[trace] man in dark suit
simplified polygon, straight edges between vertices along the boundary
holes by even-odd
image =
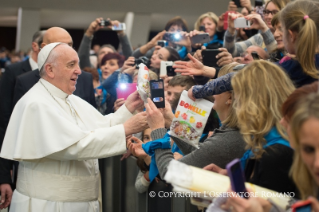
[[[16,79],[19,75],[38,69],[37,62],[37,57],[40,50],[40,46],[43,40],[43,36],[45,31],[38,31],[33,35],[31,48],[32,47],[30,58],[27,60],[10,65],[6,67],[1,79],[0,84],[0,139],[0,146],[1,148],[5,133],[14,105],[12,102],[14,94],[14,88],[16,81]],[[1,203],[5,203],[2,201],[8,198],[12,195],[12,191],[10,185],[12,182],[10,170],[12,169],[12,162],[1,158],[0,165],[0,190],[3,198],[2,198]],[[6,204],[0,205],[1,210]],[[7,198],[4,198],[5,195]],[[14,164],[17,165],[17,163]]]
[[[12,184],[12,181],[10,171],[13,167],[13,163],[17,164],[19,163],[0,158],[0,189],[2,194],[0,209],[7,207],[11,203],[12,191],[13,190],[9,191],[9,184]],[[19,100],[33,85],[37,83],[40,78],[39,71],[37,68],[36,70],[22,74],[22,75],[17,77],[16,80],[13,95],[11,99],[12,103],[10,114],[11,115],[14,106]],[[91,73],[82,72],[77,81],[76,90],[74,94],[80,97],[85,100],[93,106],[96,107],[93,86],[93,81]],[[46,45],[50,43],[57,42],[61,42],[66,43],[71,46],[73,45],[72,39],[68,32],[62,28],[56,27],[52,27],[46,31],[43,37],[43,41],[41,45],[42,49]],[[14,173],[13,178],[16,179],[16,175]],[[7,126],[9,121],[9,116],[6,126]],[[0,142],[2,143],[4,135]],[[13,172],[17,174],[17,171]],[[17,180],[13,180],[14,182]]]

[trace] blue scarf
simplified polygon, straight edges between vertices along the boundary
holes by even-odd
[[[142,144],[142,147],[146,154],[149,154],[147,155],[151,156],[151,162],[149,168],[149,178],[151,183],[159,173],[156,163],[155,156],[155,150],[158,149],[171,149],[172,153],[178,152],[179,153],[183,155],[184,155],[175,143],[175,141],[172,148],[171,147],[170,136],[167,132],[163,138],[148,142],[146,144]],[[202,137],[206,135],[208,134],[203,134]]]
[[[223,45],[223,40],[219,40],[217,35],[215,34],[213,37],[213,38],[210,42],[206,43],[203,44],[203,46],[207,47],[208,44],[217,43],[221,43],[219,44]]]
[[[170,136],[167,132],[163,138],[148,142],[146,144],[142,144],[142,147],[146,154],[147,154],[151,156],[151,162],[149,168],[149,178],[151,182],[152,182],[159,173],[156,163],[155,158],[155,150],[158,149],[170,149],[171,147],[170,140]]]
[[[282,137],[277,130],[278,129],[274,126],[269,132],[268,134],[264,136],[265,139],[267,143],[263,146],[263,150],[264,149],[272,145],[276,144],[280,144],[285,146],[290,147],[290,145],[288,141],[282,138]],[[244,154],[242,158],[241,159],[241,164],[243,169],[245,169],[247,160],[255,156],[251,150],[247,150]]]
[[[179,51],[178,49],[178,53],[179,55],[182,59],[185,58],[188,52],[186,47],[184,45]]]

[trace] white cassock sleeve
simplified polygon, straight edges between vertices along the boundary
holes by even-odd
[[[52,154],[46,157],[57,160],[85,160],[92,159],[109,157],[113,156],[118,155],[126,151],[126,138],[124,129],[123,125],[118,125],[116,126],[107,128],[103,128],[92,131],[89,135],[82,139],[78,142],[63,150]]]
[[[35,95],[31,96],[35,96],[36,100],[30,98],[19,101],[14,110],[9,123],[5,137],[1,153],[1,157],[12,160],[30,160],[42,158],[50,156],[60,160],[81,160],[93,158],[101,158],[115,155],[124,152],[126,148],[126,138],[123,123],[133,116],[124,105],[115,113],[105,116],[101,115],[96,109],[84,101],[77,97],[71,97],[72,103],[86,129],[82,129],[73,122],[73,117],[63,111],[53,98],[39,98]]]
[[[124,126],[122,124],[118,125],[119,123],[123,123],[123,120],[127,119],[133,115],[125,108],[124,104],[116,113],[105,116],[108,120],[113,120],[109,124],[113,127],[107,127],[98,129],[91,131],[89,135],[82,139],[78,142],[63,150],[52,154],[46,157],[53,159],[58,160],[84,160],[109,157],[121,154],[126,151],[126,139]]]

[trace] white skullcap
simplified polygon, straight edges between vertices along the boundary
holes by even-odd
[[[51,43],[44,46],[40,51],[38,55],[38,60],[37,58],[38,64],[38,66],[39,72],[45,63],[50,53],[57,45],[61,44],[61,42],[54,42],[56,43]]]

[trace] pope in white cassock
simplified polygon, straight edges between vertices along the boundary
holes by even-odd
[[[121,154],[126,151],[126,136],[139,132],[147,128],[146,113],[140,113],[134,116],[132,114],[136,108],[140,107],[143,103],[136,92],[130,95],[125,104],[116,113],[105,116],[102,115],[88,103],[76,96],[72,95],[75,89],[77,77],[81,72],[79,65],[79,59],[76,52],[65,43],[52,43],[45,46],[38,55],[38,62],[41,78],[20,100],[16,105],[13,112],[7,129],[0,156],[7,159],[20,161],[18,173],[17,187],[13,195],[10,212],[99,212],[98,198],[99,190],[99,170],[97,158],[103,158]]]

